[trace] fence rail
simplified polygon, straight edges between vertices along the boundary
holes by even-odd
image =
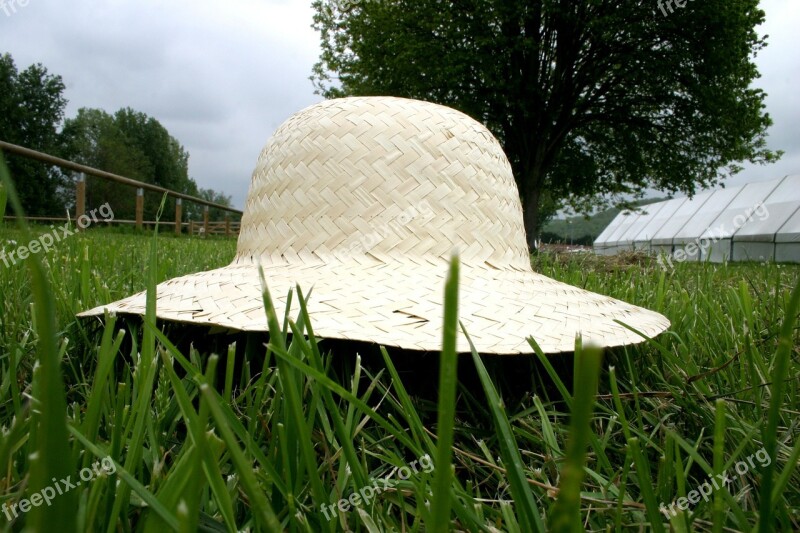
[[[186,200],[204,206],[202,226],[202,235],[220,234],[231,235],[235,228],[238,235],[239,222],[231,222],[227,214],[224,222],[209,222],[209,208],[213,208],[237,215],[242,216],[243,212],[239,210],[155,185],[142,182],[77,163],[0,140],[0,150],[80,173],[76,182],[76,220],[85,215],[86,175],[122,184],[136,189],[136,221],[114,221],[118,223],[134,223],[138,229],[142,229],[145,223],[143,219],[144,211],[144,190],[168,195],[176,199],[176,213],[174,222],[162,222],[174,226],[176,235],[182,233],[183,227],[188,226],[191,235],[195,235],[195,221],[189,221],[185,224],[182,220],[182,201]],[[58,221],[67,221],[67,219],[48,219]],[[221,234],[219,227],[211,228],[223,224]],[[39,217],[40,221],[47,218]]]
[[[223,221],[209,221],[207,225],[204,221],[199,221],[191,220],[180,223],[180,228],[176,229],[176,233],[182,233],[185,229],[187,234],[197,236],[207,236],[205,235],[232,237],[238,235],[241,227],[241,223],[232,221],[228,219]],[[26,217],[25,220],[29,222],[60,223],[64,223],[75,222],[76,219],[71,219],[63,217]],[[145,227],[155,227],[156,223],[160,226],[175,226],[177,223],[173,221],[143,221],[141,224]],[[127,220],[115,219],[113,220],[105,220],[99,221],[108,224],[135,225],[140,224],[134,220]],[[13,221],[17,218],[13,216],[3,216],[4,221]]]

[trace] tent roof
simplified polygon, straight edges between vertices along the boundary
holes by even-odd
[[[620,212],[609,224],[594,241],[594,245],[602,244],[606,244],[607,241],[625,220],[624,212]]]
[[[698,210],[694,215],[673,237],[674,244],[691,242],[699,238],[710,227],[712,223],[719,215],[741,191],[742,186],[716,190],[705,203],[702,209]]]
[[[686,197],[681,197],[665,201],[660,203],[660,209],[650,217],[647,223],[640,227],[633,240],[636,242],[649,242],[653,236],[686,201]]]
[[[634,224],[630,225],[626,232],[618,237],[619,244],[627,244],[636,241],[636,237],[641,230],[643,226],[647,225],[661,210],[666,202],[657,202],[659,203],[649,204],[642,207],[638,218]]]
[[[766,199],[784,178],[776,180],[746,184],[727,206],[714,220],[702,234],[700,238],[721,239],[731,238],[736,231],[745,225],[758,205]]]
[[[608,245],[618,245],[620,238],[639,218],[641,214],[626,210],[618,215],[624,217],[623,219],[616,229],[608,239],[605,244]]]
[[[775,238],[775,242],[780,243],[791,243],[800,242],[800,210],[797,210],[794,214],[790,216],[777,233]]]
[[[652,237],[653,244],[672,244],[674,237],[690,220],[703,206],[714,193],[707,191],[686,200],[672,215]]]
[[[653,234],[664,222],[669,215],[665,213],[669,208],[670,203],[675,199],[653,204],[647,205],[650,215],[647,220],[636,226],[641,230],[631,238],[631,242],[650,241],[649,236]]]
[[[783,180],[765,200],[763,204],[754,209],[753,214],[749,222],[738,230],[733,237],[734,241],[761,241],[772,242],[785,224],[800,208],[800,175],[792,175],[784,178]]]

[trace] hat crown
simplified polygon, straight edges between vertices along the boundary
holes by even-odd
[[[496,269],[530,271],[521,204],[509,162],[496,138],[481,124],[462,113],[433,103],[389,97],[355,97],[324,101],[294,115],[278,128],[260,155],[250,187],[237,248],[237,262],[259,261],[265,264],[284,264],[344,261],[434,264],[446,260],[457,249],[465,266]]]

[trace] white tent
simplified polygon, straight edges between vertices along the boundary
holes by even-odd
[[[625,215],[630,212],[620,212],[603,231],[597,238],[594,243],[594,250],[600,255],[613,255],[614,251],[609,251],[610,242],[609,238],[615,234],[619,227],[627,218]]]
[[[712,192],[707,191],[696,195],[690,199],[683,199],[685,200],[664,223],[658,231],[653,236],[651,240],[653,250],[659,252],[673,254],[673,243],[675,235],[683,229],[703,206],[711,196]]]
[[[656,215],[651,218],[649,222],[642,227],[636,236],[634,247],[637,249],[658,252],[658,250],[653,250],[652,245],[652,239],[662,226],[667,223],[674,214],[682,205],[686,203],[686,198],[677,198],[649,206],[652,210],[658,205],[663,206],[658,211]]]
[[[800,262],[800,209],[794,213],[780,229],[776,237],[775,261],[779,262]]]
[[[595,249],[598,254],[612,255],[624,250],[637,249],[670,254],[678,261],[693,260],[709,260],[717,263],[726,260],[742,261],[765,260],[800,262],[800,175],[794,175],[770,181],[751,183],[747,185],[699,193],[693,199],[677,198],[644,207],[641,213],[622,212],[618,215],[595,242]]]
[[[733,260],[775,260],[777,243],[776,239],[782,232],[782,228],[793,215],[800,210],[800,175],[793,175],[785,178],[764,201],[763,205],[756,206],[750,221],[734,233],[732,256]]]
[[[616,217],[615,222],[618,218],[620,223],[617,223],[615,231],[606,239],[604,249],[605,255],[614,255],[620,251],[619,246],[620,237],[626,233],[636,222],[640,218],[640,213],[636,213],[629,211],[623,211]]]
[[[647,226],[657,217],[659,213],[664,207],[667,202],[661,202],[641,207],[639,214],[639,218],[630,226],[626,232],[618,237],[617,244],[617,251],[632,250],[636,245],[637,238],[642,229]]]
[[[679,253],[679,257],[684,257],[688,260],[700,260],[700,250],[708,241],[701,242],[700,237],[710,228],[712,223],[723,210],[727,208],[731,201],[740,193],[742,186],[715,190],[702,208],[695,213],[691,220],[684,225],[673,237],[673,254]]]
[[[763,182],[750,183],[742,187],[739,193],[717,217],[700,237],[701,247],[701,260],[709,259],[713,262],[721,262],[732,258],[732,236],[751,220],[755,211],[773,191],[783,179]]]

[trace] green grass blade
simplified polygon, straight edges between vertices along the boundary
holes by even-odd
[[[120,330],[115,340],[113,336],[114,329],[116,322],[116,317],[106,315],[106,326],[104,331],[98,356],[97,367],[93,381],[86,415],[83,426],[83,432],[90,441],[94,441],[98,435],[101,413],[108,398],[106,392],[108,385],[108,380],[117,354],[124,338],[125,332]]]
[[[156,357],[155,336],[152,329],[146,327],[143,332],[143,337],[140,355],[136,368],[135,386],[137,394],[136,400],[133,410],[132,425],[127,444],[127,454],[125,462],[125,469],[130,472],[136,472],[141,466],[145,433],[145,425],[151,416],[150,403],[158,371],[158,361]],[[146,308],[144,323],[156,325],[156,303],[157,297],[156,288],[158,280],[158,224],[157,222],[150,242],[147,275]],[[130,486],[124,485],[116,494],[112,513],[114,517],[120,516],[125,506],[129,504]],[[109,522],[106,533],[114,533],[116,526],[114,522]],[[165,204],[165,195],[158,212],[157,221]]]
[[[225,443],[234,465],[239,475],[244,490],[250,500],[250,507],[254,515],[262,526],[268,531],[279,531],[283,530],[272,507],[260,487],[253,472],[252,464],[245,455],[239,445],[233,432],[228,424],[227,419],[216,398],[207,384],[201,384],[200,390],[207,404],[222,439]]]
[[[773,493],[773,501],[777,501],[780,496],[784,493],[793,475],[800,464],[800,440],[797,440],[794,445],[785,464],[787,464],[774,484]]]
[[[298,388],[296,370],[286,363],[282,357],[279,361],[280,376],[295,431],[298,431],[300,453],[310,480],[313,494],[316,501],[325,501],[326,495],[318,470],[309,424],[305,417],[304,408]],[[263,269],[259,267],[263,299],[268,321],[270,336],[270,345],[275,344],[275,349],[285,351],[284,337],[285,333],[280,327],[277,318],[277,314],[264,276]],[[290,348],[286,355],[292,356]],[[313,417],[313,409],[308,415]]]
[[[501,454],[509,477],[509,481],[516,508],[516,513],[523,531],[544,532],[545,528],[537,505],[528,484],[520,452],[506,413],[504,405],[496,390],[480,357],[462,324],[462,329],[469,343],[474,364],[483,387],[498,436]]]
[[[713,450],[713,461],[714,475],[722,474],[724,467],[725,432],[726,426],[725,422],[726,405],[724,400],[718,399],[715,403],[715,426]],[[715,490],[712,503],[713,529],[713,533],[722,533],[724,526],[724,498],[719,490]]]
[[[567,444],[565,459],[561,472],[558,497],[548,518],[548,523],[551,531],[582,531],[580,508],[581,504],[581,488],[586,461],[587,447],[590,441],[591,421],[599,378],[602,350],[590,347],[581,348],[580,343],[576,343],[574,385],[574,392],[569,437]]]
[[[219,467],[218,457],[214,456],[208,443],[205,431],[206,420],[198,415],[192,406],[191,400],[184,387],[174,370],[165,351],[162,356],[164,364],[163,368],[169,378],[181,411],[186,422],[189,435],[193,443],[197,447],[200,461],[217,503],[218,509],[230,531],[236,531],[235,515],[232,502]]]
[[[451,497],[453,473],[452,461],[454,433],[457,375],[457,355],[456,348],[458,321],[458,308],[459,260],[456,255],[451,260],[444,291],[444,311],[443,342],[440,363],[437,438],[435,464],[436,468],[433,483],[433,497],[429,529],[433,532],[445,532],[449,530],[451,507]]]
[[[772,460],[763,468],[760,492],[758,533],[767,533],[773,530],[776,525],[774,521],[773,480],[777,455],[777,434],[780,421],[782,404],[785,400],[784,396],[785,383],[789,370],[792,354],[794,350],[794,327],[800,308],[800,283],[796,283],[785,311],[784,319],[778,339],[778,345],[773,364],[771,396],[767,423],[763,430],[762,437],[765,451]]]
[[[223,397],[213,389],[209,389],[211,394],[215,397],[220,408],[223,412],[229,425],[238,439],[245,444],[247,453],[254,457],[258,464],[265,472],[281,495],[285,497],[288,493],[287,487],[274,468],[272,463],[261,448],[254,442],[250,434],[237,415],[225,401]],[[207,383],[206,379],[191,362],[187,360],[173,344],[168,340],[166,336],[153,325],[145,324],[145,327],[151,328],[158,340],[168,352],[191,377],[199,387]]]
[[[338,407],[334,401],[330,390],[326,387],[321,387],[321,393],[324,404],[333,423],[335,432],[340,442],[347,462],[357,485],[356,489],[369,484],[368,476],[358,459],[351,435],[346,428],[344,420]],[[308,346],[307,355],[317,371],[324,372],[323,364],[318,345],[307,309],[307,301],[299,285],[296,290],[301,311],[301,323],[297,325],[290,323],[297,342],[302,346]],[[307,345],[303,338],[301,329],[303,325],[307,331],[308,335]]]
[[[120,464],[114,461],[115,473],[120,478],[156,513],[160,516],[169,527],[176,531],[180,528],[177,518],[173,515],[163,506],[155,495],[148,491],[146,487],[136,480],[132,474]],[[110,454],[105,453],[97,446],[86,438],[77,428],[70,426],[69,430],[77,440],[81,442],[83,446],[98,458],[110,458]]]
[[[29,273],[34,305],[34,322],[38,338],[36,355],[39,366],[34,375],[33,396],[37,402],[33,419],[36,429],[33,441],[35,453],[30,465],[28,494],[33,495],[52,485],[52,478],[61,479],[75,474],[69,444],[66,414],[67,410],[65,386],[61,370],[57,338],[56,315],[56,304],[42,264],[37,254],[31,253],[25,260]],[[52,500],[49,505],[34,506],[27,516],[27,523],[33,530],[44,531],[52,524],[59,524],[60,529],[67,532],[76,531],[75,510],[77,494],[72,490]],[[2,154],[0,154],[0,181],[4,187],[3,195],[7,195],[16,214],[19,227],[26,242],[31,242],[33,238],[24,219],[24,213]]]
[[[639,445],[639,439],[633,436],[628,442],[632,457],[633,457],[642,497],[646,508],[646,514],[648,518],[650,527],[655,533],[664,533],[664,528],[660,511],[660,507],[653,488],[654,486],[651,475],[649,465],[642,452]]]

